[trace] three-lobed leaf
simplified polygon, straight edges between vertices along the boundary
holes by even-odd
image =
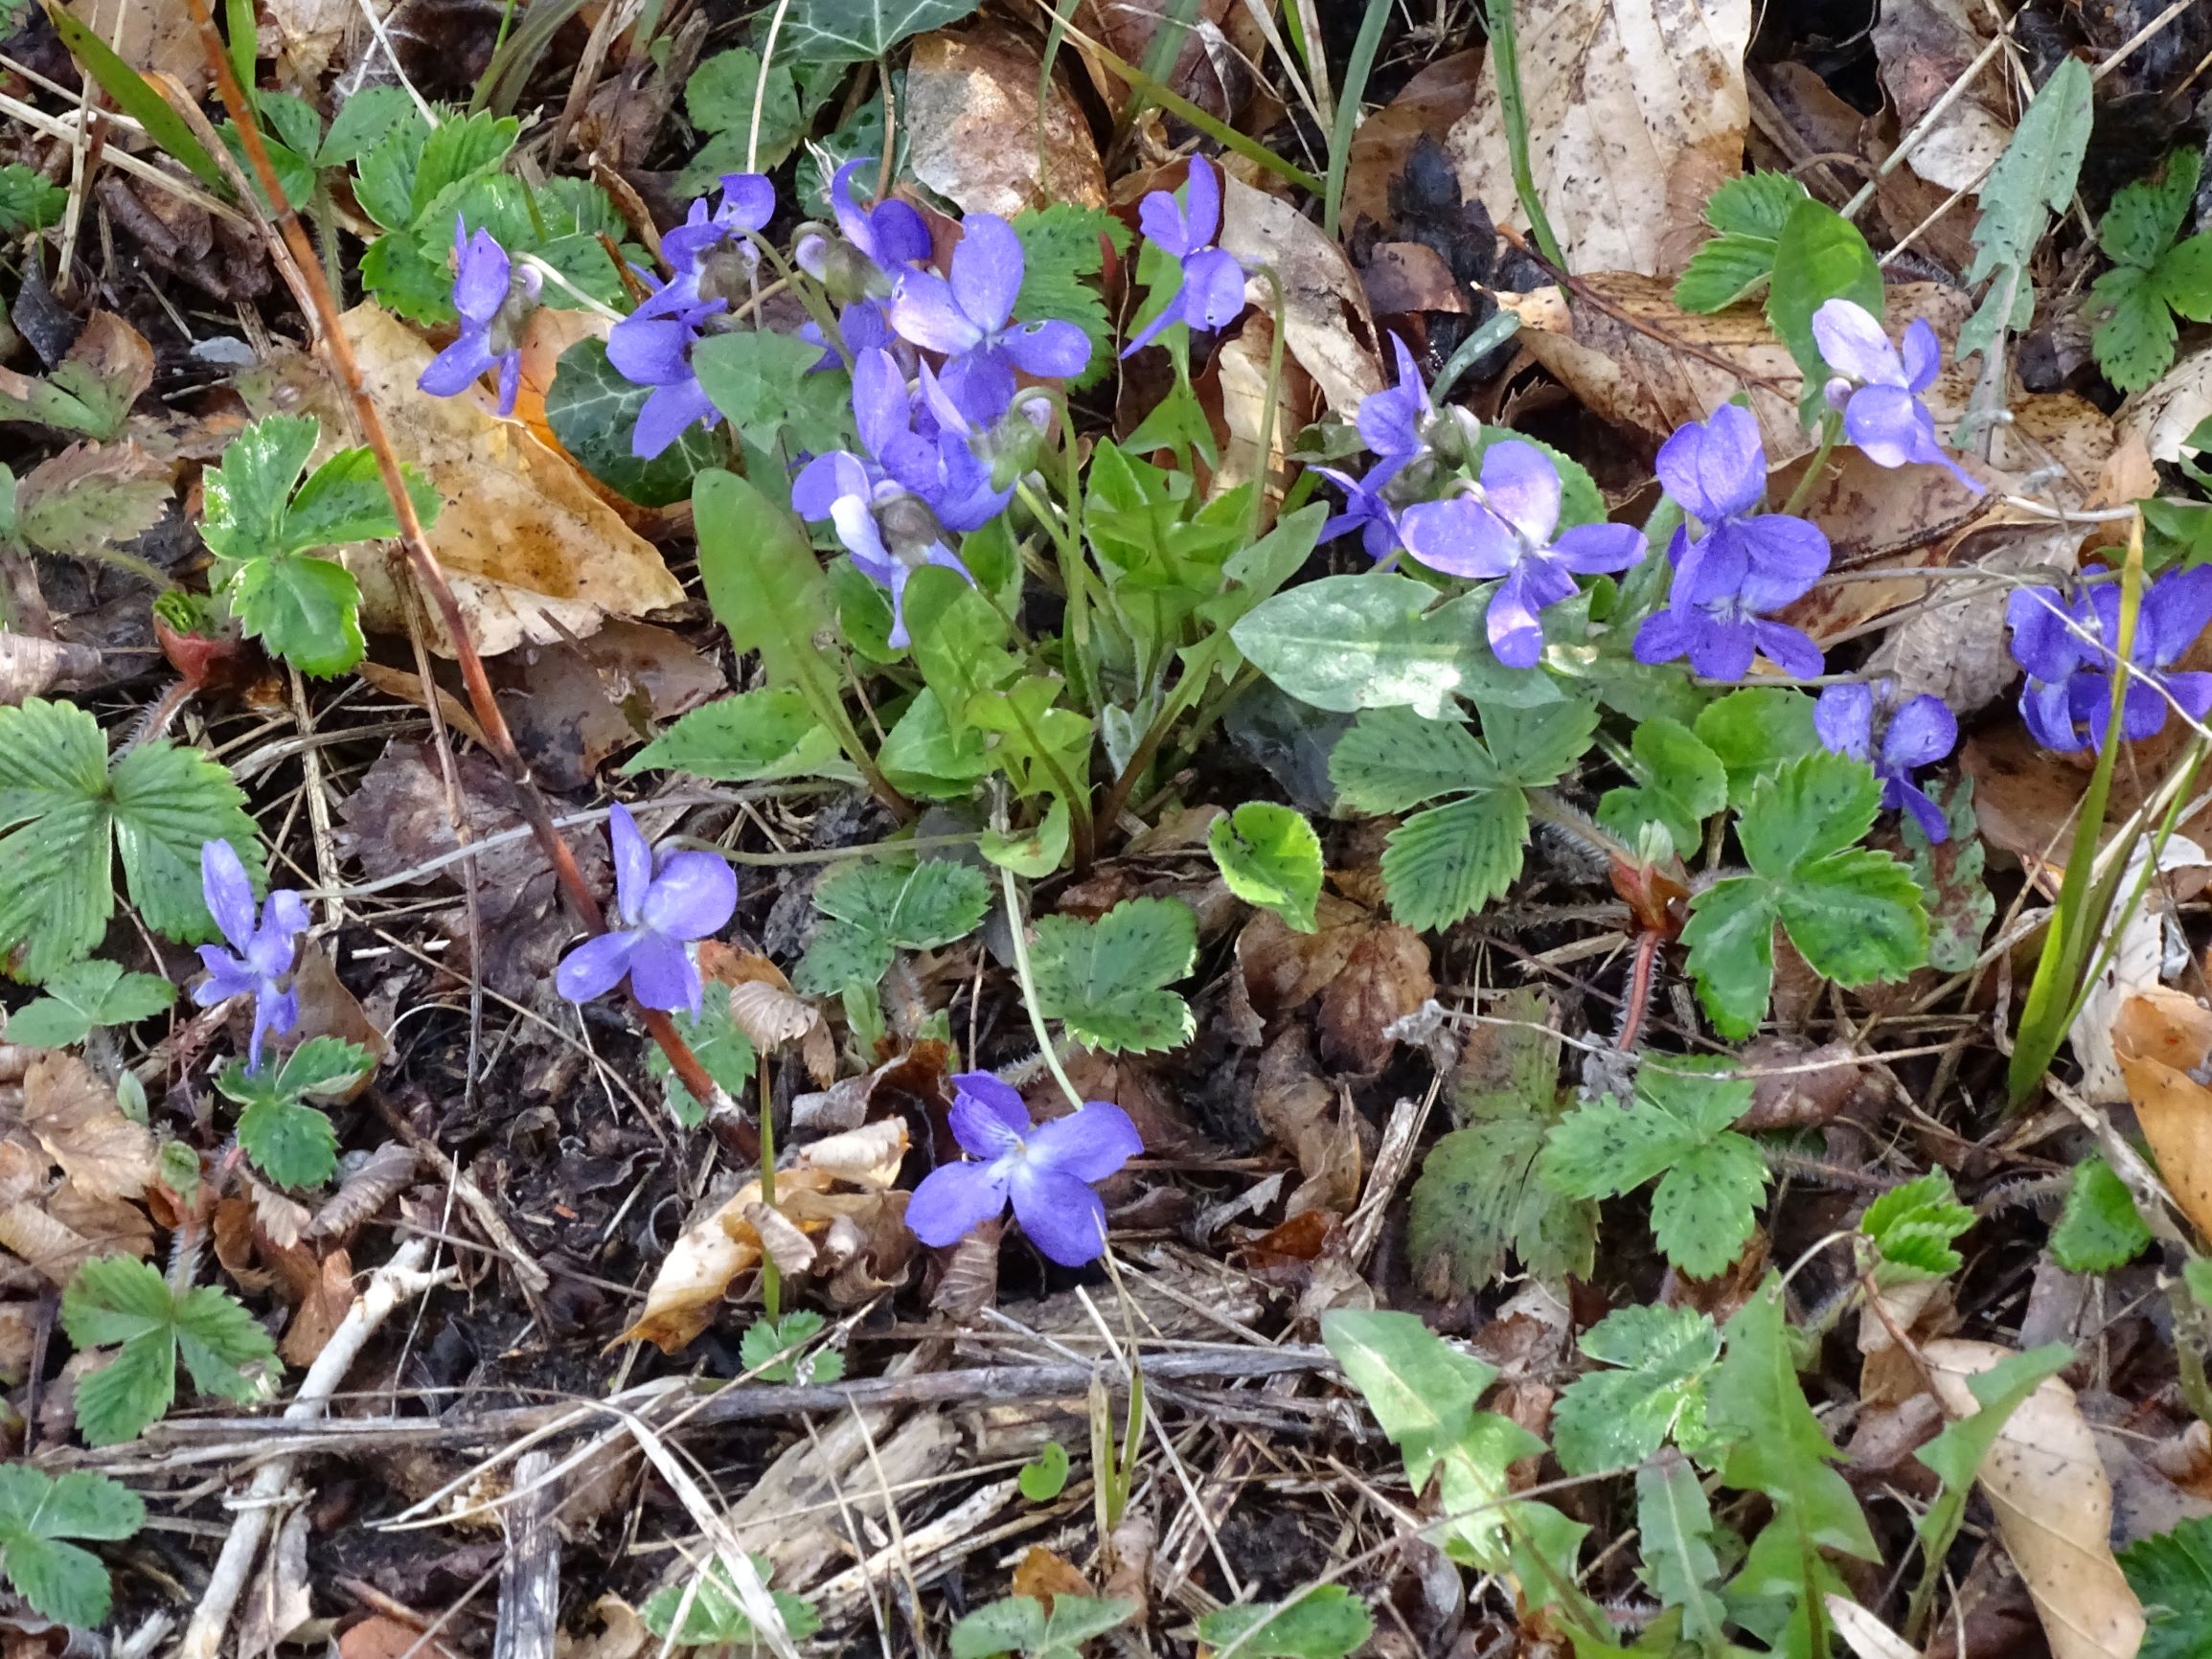
[[[1197,921],[1189,907],[1170,898],[1140,898],[1122,901],[1093,922],[1062,915],[1038,919],[1030,952],[1040,1017],[1060,1020],[1069,1034],[1103,1051],[1145,1052],[1177,1047],[1192,1036],[1196,1024],[1188,1002],[1168,988],[1189,974],[1197,960]]]
[[[1938,1169],[1882,1193],[1865,1210],[1859,1228],[1866,1241],[1877,1284],[1886,1286],[1946,1277],[1959,1269],[1963,1260],[1951,1244],[1974,1224],[1974,1212],[1958,1202],[1948,1172]]]
[[[793,0],[785,21],[787,46],[794,61],[806,63],[859,63],[883,57],[901,40],[955,23],[977,10],[981,0]]]
[[[726,443],[718,430],[695,422],[654,459],[640,459],[631,450],[638,415],[654,388],[631,382],[608,362],[604,340],[588,336],[563,351],[545,397],[545,420],[566,453],[604,485],[641,506],[660,508],[688,498],[696,475],[718,465],[727,454]]]
[[[855,983],[873,988],[890,966],[896,951],[936,949],[961,939],[979,925],[990,907],[991,882],[982,871],[946,859],[929,859],[911,865],[871,859],[852,862],[822,879],[812,896],[815,907],[830,920],[817,929],[793,975],[793,987],[807,995],[833,995]]]
[[[336,1134],[326,1114],[306,1102],[310,1096],[332,1094],[352,1084],[375,1066],[375,1057],[364,1047],[329,1036],[309,1038],[280,1062],[251,1073],[236,1058],[217,1078],[217,1090],[242,1107],[236,1125],[240,1145],[261,1172],[282,1187],[313,1187],[327,1181],[336,1167]]]
[[[1722,761],[1689,726],[1661,715],[1639,723],[1630,742],[1636,784],[1608,791],[1599,802],[1598,823],[1634,848],[1646,823],[1661,826],[1677,855],[1687,855],[1699,846],[1704,820],[1726,806],[1727,777]]]
[[[130,1537],[146,1524],[144,1503],[135,1493],[103,1474],[76,1470],[54,1477],[24,1463],[0,1464],[0,1572],[35,1613],[49,1620],[91,1630],[107,1619],[112,1595],[108,1570],[95,1555],[66,1540],[118,1541]]]
[[[1574,1379],[1556,1400],[1552,1423],[1554,1450],[1569,1474],[1592,1474],[1643,1463],[1670,1439],[1691,1455],[1704,1454],[1713,1444],[1704,1424],[1704,1380],[1721,1354],[1721,1337],[1710,1317],[1699,1309],[1639,1306],[1617,1309],[1585,1333],[1578,1345],[1586,1356],[1622,1369],[1588,1372]]]
[[[1717,234],[1699,247],[1676,283],[1676,303],[1686,311],[1710,314],[1750,295],[1771,276],[1783,229],[1795,204],[1808,198],[1806,187],[1789,174],[1754,170],[1722,183],[1707,201],[1703,216]]]
[[[1481,1026],[1463,1048],[1446,1096],[1454,1125],[1431,1147],[1413,1188],[1407,1214],[1407,1249],[1416,1276],[1425,1291],[1442,1300],[1483,1289],[1504,1270],[1510,1249],[1530,1276],[1551,1284],[1589,1274],[1595,1252],[1595,1206],[1561,1195],[1534,1173],[1548,1130],[1559,1121],[1560,1037],[1549,1026],[1553,1011],[1540,992],[1522,988],[1506,993],[1490,1010],[1499,1023]]]
[[[2099,229],[2099,245],[2114,264],[2091,286],[2092,304],[2105,314],[2092,332],[2092,350],[2108,379],[2121,391],[2139,391],[2155,382],[2173,362],[2178,332],[2175,314],[2199,322],[2212,316],[2212,232],[2177,242],[2197,190],[2202,163],[2195,151],[2174,151],[2159,177],[2136,181],[2116,193]]]
[[[0,947],[16,976],[41,982],[97,946],[114,908],[111,862],[120,853],[129,894],[148,924],[168,937],[194,943],[217,936],[200,890],[199,850],[206,840],[225,839],[239,849],[257,886],[263,869],[256,827],[243,808],[244,797],[226,769],[198,751],[156,739],[140,744],[108,767],[104,737],[89,713],[72,704],[34,698],[0,712]]]
[[[1061,1594],[1054,1596],[1049,1610],[1041,1600],[1018,1595],[980,1606],[959,1620],[948,1634],[948,1647],[953,1659],[992,1659],[999,1654],[1017,1654],[1029,1659],[1074,1659],[1083,1644],[1127,1623],[1138,1608],[1133,1601]]]
[[[1637,1075],[1633,1098],[1625,1107],[1607,1098],[1586,1102],[1553,1128],[1538,1164],[1539,1175],[1566,1196],[1594,1199],[1622,1195],[1656,1178],[1651,1207],[1653,1235],[1671,1263],[1697,1278],[1717,1275],[1737,1258],[1753,1231],[1756,1208],[1768,1181],[1766,1164],[1756,1145],[1732,1127],[1750,1104],[1751,1081],[1723,1075],[1724,1061],[1705,1062],[1671,1057],[1647,1061]]]
[[[11,1016],[6,1025],[7,1041],[30,1047],[61,1048],[82,1041],[95,1027],[124,1025],[156,1014],[173,1005],[176,988],[169,980],[150,974],[125,971],[119,965],[102,959],[71,964],[49,977],[42,988],[44,994]]]
[[[1929,927],[1918,886],[1908,870],[1891,855],[1852,847],[1872,824],[1881,801],[1881,786],[1866,763],[1821,750],[1787,762],[1749,788],[1737,826],[1750,872],[1718,881],[1694,898],[1683,938],[1706,1014],[1724,1036],[1745,1037],[1765,1016],[1773,977],[1772,932],[1779,923],[1815,972],[1846,988],[1902,978],[1926,961]]]
[[[273,1362],[276,1349],[268,1334],[230,1293],[207,1285],[177,1295],[156,1268],[128,1257],[110,1255],[84,1262],[63,1294],[62,1327],[80,1349],[115,1346],[119,1351],[109,1363],[80,1380],[77,1397],[77,1424],[90,1444],[103,1445],[132,1440],[166,1412],[174,1395],[176,1362],[181,1357],[199,1391],[238,1401],[251,1398],[257,1387],[242,1368]]]

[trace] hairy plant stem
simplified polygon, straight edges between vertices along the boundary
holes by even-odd
[[[759,1086],[759,1157],[761,1202],[772,1212],[776,1202],[775,1180],[776,1147],[772,1120],[773,1107],[765,1055],[762,1057],[757,1072]],[[780,1269],[763,1240],[761,1266],[761,1287],[764,1315],[772,1325],[780,1322],[781,1313]]]
[[[1001,881],[1019,989],[1044,1061],[1071,1105],[1080,1110],[1085,1103],[1065,1072],[1044,1018],[1040,1012],[1027,943],[1025,915],[1014,873],[1001,865]]]
[[[417,584],[434,603],[461,671],[472,712],[574,913],[593,935],[604,931],[604,915],[569,847],[553,826],[550,811],[516,746],[451,586],[428,544],[380,413],[368,393],[333,295],[307,232],[284,190],[206,0],[187,0],[218,91],[267,200],[279,235],[297,267],[315,307],[325,349],[375,460],[399,523],[401,545]],[[643,1022],[693,1096],[710,1108],[727,1100],[662,1011],[641,1009]]]

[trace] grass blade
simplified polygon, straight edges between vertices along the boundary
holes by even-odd
[[[1328,173],[1324,201],[1324,230],[1333,239],[1336,234],[1348,167],[1349,148],[1359,121],[1361,102],[1390,12],[1390,0],[1369,0],[1347,67],[1344,83],[1339,91],[1331,136]]]

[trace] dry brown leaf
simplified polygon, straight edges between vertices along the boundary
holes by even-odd
[[[272,51],[280,70],[292,87],[308,93],[318,85],[351,30],[363,17],[359,7],[345,0],[262,0],[262,10],[266,19],[262,38],[264,49]]]
[[[1395,922],[1373,925],[1355,946],[1342,968],[1323,992],[1317,1021],[1323,1058],[1345,1071],[1378,1073],[1399,1046],[1389,1029],[1434,995],[1429,948],[1418,933]]]
[[[1520,316],[1520,343],[1599,418],[1637,435],[1654,448],[1685,421],[1705,420],[1718,405],[1745,391],[1761,427],[1769,467],[1779,467],[1813,448],[1798,420],[1799,371],[1756,307],[1736,307],[1707,317],[1685,312],[1674,305],[1671,281],[1609,269],[1584,276],[1581,284],[1590,299],[1569,304],[1560,288],[1494,295],[1499,306]],[[1887,322],[1893,331],[1922,317],[1948,342],[1973,309],[1970,297],[1956,289],[1922,283],[1899,284],[1887,290]],[[1972,395],[1973,375],[1952,364],[1926,397],[1940,428],[1956,420]]]
[[[249,1178],[247,1182],[255,1224],[260,1239],[274,1250],[286,1251],[298,1248],[305,1230],[312,1218],[306,1207],[278,1191]]]
[[[2054,1659],[2133,1659],[2146,1628],[2141,1606],[2112,1555],[2109,1539],[2112,1495],[2092,1433],[2066,1384],[2048,1377],[2012,1413],[1981,1465],[1978,1479],[1996,1517],[2000,1537],[2035,1602]],[[1966,1381],[2012,1356],[2012,1350],[1984,1343],[1941,1339],[1922,1348],[1939,1397],[1947,1411],[1963,1418],[1981,1410]]]
[[[1940,100],[1947,105],[1930,125],[1917,136],[1905,163],[1916,175],[1946,192],[1973,190],[2001,154],[2013,132],[2000,57],[1984,64],[1972,85],[1960,90],[1958,83],[1990,38],[1983,12],[1957,0],[1885,0],[1870,32],[1882,85],[1893,103],[1901,130],[1914,129]]]
[[[1344,1215],[1357,1202],[1362,1161],[1357,1121],[1347,1091],[1333,1090],[1315,1070],[1304,1027],[1292,1023],[1263,1053],[1251,1095],[1254,1116],[1271,1138],[1293,1152],[1304,1179],[1286,1203],[1286,1216],[1295,1217],[1313,1210]]]
[[[318,1036],[328,1036],[367,1049],[377,1066],[390,1055],[390,1044],[383,1032],[372,1021],[356,996],[338,978],[328,948],[319,942],[308,945],[301,954],[292,983],[299,1001],[298,1022],[283,1044],[287,1051]],[[351,1101],[369,1085],[376,1070],[374,1065],[347,1090],[327,1100]]]
[[[1468,307],[1453,273],[1442,255],[1424,242],[1401,241],[1376,244],[1362,269],[1362,279],[1371,310],[1379,317],[1427,311],[1465,313]]]
[[[1383,386],[1375,330],[1362,284],[1339,246],[1290,204],[1223,173],[1223,217],[1219,245],[1243,260],[1248,270],[1270,264],[1284,285],[1285,351],[1311,375],[1330,408],[1350,420],[1363,396]],[[1271,290],[1257,277],[1247,284],[1247,299],[1254,305],[1272,307]]]
[[[0,1140],[0,1244],[54,1284],[65,1285],[85,1260],[119,1252],[143,1259],[152,1252],[153,1229],[142,1209],[122,1199],[91,1196],[67,1180],[47,1193],[47,1163],[40,1152],[12,1138]]]
[[[357,664],[354,671],[376,691],[426,709],[430,706],[421,676],[410,670],[397,669],[369,659]],[[442,687],[435,689],[439,711],[445,723],[482,748],[490,744],[468,705]]]
[[[2116,1061],[2144,1137],[2174,1199],[2201,1234],[2212,1231],[2212,1091],[2182,1071],[2155,1059],[2121,1052]]]
[[[1075,14],[1076,43],[1089,61],[1088,40],[1097,40],[1129,64],[1147,64],[1154,37],[1164,18],[1181,34],[1175,57],[1164,83],[1218,119],[1229,120],[1251,95],[1253,80],[1248,64],[1233,53],[1222,32],[1242,14],[1242,0],[1081,0]],[[1118,118],[1130,95],[1126,82],[1100,64],[1091,63],[1092,80],[1102,99]]]
[[[145,73],[170,76],[194,94],[206,86],[210,72],[199,34],[186,0],[64,0],[64,9],[106,43],[133,68]]]
[[[303,1239],[343,1239],[376,1213],[412,1179],[418,1160],[413,1148],[400,1142],[386,1142],[343,1181],[337,1192],[322,1206],[303,1233]]]
[[[1355,131],[1348,154],[1340,223],[1357,227],[1363,218],[1382,226],[1397,222],[1389,201],[1390,188],[1424,135],[1442,144],[1457,122],[1473,106],[1480,83],[1484,53],[1472,48],[1428,63],[1408,80],[1390,103],[1366,117]]]
[[[415,384],[435,352],[398,319],[370,303],[348,311],[343,320],[368,390],[383,412],[399,457],[422,470],[444,502],[426,540],[447,573],[481,654],[491,657],[525,642],[591,635],[607,616],[635,617],[682,603],[683,593],[659,554],[593,491],[574,466],[518,422],[498,418],[492,398],[480,390],[446,398],[423,398]],[[404,615],[381,549],[348,559],[364,589],[364,626],[404,632]],[[335,446],[343,428],[326,420],[325,445]],[[321,372],[302,359],[296,373],[319,378]],[[327,407],[330,393],[309,383]]]
[[[996,1302],[1000,1247],[1004,1230],[1003,1219],[992,1219],[971,1230],[953,1244],[929,1307],[963,1325]]]
[[[27,1376],[34,1355],[40,1312],[35,1302],[0,1300],[0,1383],[11,1388],[20,1384]]]
[[[2110,959],[2083,993],[2080,1010],[2069,1032],[2069,1042],[2083,1069],[2078,1091],[2091,1103],[2109,1104],[2128,1098],[2130,1091],[2115,1052],[2116,1028],[2123,1009],[2140,994],[2159,985],[2163,964],[2165,932],[2173,914],[2172,898],[2187,898],[2202,888],[2208,864],[2204,851],[2193,840],[2175,833],[2160,847],[2158,864],[2161,879],[2146,887],[2142,903],[2125,911],[2116,942],[2109,926],[2091,960]],[[2132,892],[2142,877],[2151,843],[2138,842],[2121,876],[2121,892]]]
[[[150,387],[156,366],[151,345],[126,322],[110,311],[94,310],[63,359],[63,365],[89,371],[102,387],[109,389],[127,407]],[[27,399],[34,389],[34,382],[18,372],[0,367],[0,395]],[[113,5],[117,0],[99,0]]]
[[[103,1082],[82,1059],[61,1051],[46,1051],[33,1059],[24,1081],[24,1124],[80,1193],[91,1198],[136,1198],[154,1175],[154,1147],[148,1129],[125,1117],[118,1107],[114,1088]]]
[[[1290,441],[1313,415],[1312,384],[1291,362],[1285,360],[1284,384],[1269,398],[1268,371],[1274,327],[1265,312],[1250,312],[1233,337],[1223,343],[1211,367],[1218,389],[1228,440],[1211,488],[1219,493],[1252,480],[1259,473],[1262,428],[1268,429],[1266,522],[1272,523],[1273,505],[1280,501],[1289,483],[1287,452]],[[1266,417],[1272,403],[1272,422]]]
[[[828,1088],[835,1079],[834,1042],[818,1009],[792,991],[786,976],[770,960],[756,953],[736,951],[716,942],[704,942],[698,953],[703,977],[729,988],[731,1019],[764,1056],[792,1041],[799,1042],[802,1060],[818,1088]]]
[[[279,1351],[286,1364],[304,1370],[315,1361],[354,1302],[353,1272],[348,1252],[340,1247],[319,1260],[303,1249],[281,1253],[284,1262],[277,1270],[286,1296],[297,1304]]]
[[[1040,58],[1022,37],[1009,31],[973,31],[933,33],[915,42],[907,64],[902,118],[909,141],[913,176],[967,213],[984,212],[1005,216],[1058,202],[1103,208],[1107,200],[1105,170],[1087,124],[1056,72],[1039,117]]]
[[[1031,1597],[1042,1602],[1049,1614],[1054,1597],[1061,1595],[1087,1598],[1095,1596],[1096,1590],[1090,1581],[1073,1562],[1041,1545],[1032,1545],[1017,1564],[1013,1576],[1011,1594]]]
[[[0,706],[14,706],[54,690],[78,689],[97,682],[105,670],[101,653],[91,647],[57,641],[30,634],[0,630]]]
[[[763,1201],[758,1176],[741,1184],[718,1209],[687,1227],[671,1249],[649,1290],[644,1310],[618,1341],[650,1341],[673,1354],[708,1326],[730,1284],[762,1261],[762,1239],[750,1217]],[[892,1118],[802,1147],[776,1175],[776,1217],[810,1239],[828,1232],[837,1218],[886,1210],[894,1199],[902,1218],[904,1194],[890,1192],[908,1146],[904,1122]]]
[[[2181,458],[2183,442],[2212,412],[2212,347],[2204,347],[2181,357],[2153,386],[2129,398],[2116,420],[2123,438],[2137,439],[2154,461],[2172,463]]]
[[[239,1659],[257,1659],[273,1650],[312,1615],[312,1605],[308,1588],[307,1552],[312,1513],[304,1504],[287,1514],[244,1602],[234,1651]]]
[[[1743,66],[1752,32],[1752,0],[1525,0],[1516,7],[1516,32],[1533,179],[1573,271],[1671,273],[1679,269],[1702,239],[1699,214],[1713,189],[1740,171],[1748,111]],[[1465,193],[1482,201],[1499,222],[1521,219],[1494,64],[1486,64],[1474,108],[1451,131],[1450,145]]]
[[[720,670],[670,629],[612,619],[588,640],[524,646],[499,661],[491,674],[517,746],[534,773],[549,789],[571,790],[586,786],[606,756],[651,737],[655,723],[674,718],[728,689]]]

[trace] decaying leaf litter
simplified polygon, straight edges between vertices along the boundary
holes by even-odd
[[[11,977],[0,1063],[0,1627],[11,1651],[462,1653],[836,1652],[2193,1654],[2212,1643],[2212,1121],[2203,902],[2212,507],[2212,222],[2203,204],[2212,22],[2196,5],[1627,4],[849,4],[706,8],[82,1],[1,8],[0,937]]]

